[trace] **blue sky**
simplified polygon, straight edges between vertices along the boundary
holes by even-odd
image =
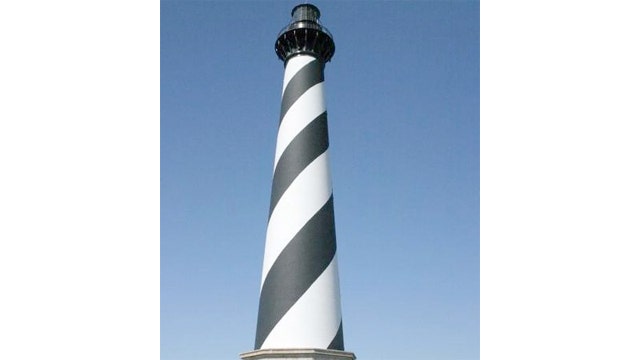
[[[315,2],[322,12],[321,22],[333,33],[337,51],[325,71],[325,75],[344,326],[345,347],[362,359],[408,359],[412,358],[471,359],[479,358],[479,3],[471,1],[439,2]],[[161,1],[161,359],[236,359],[238,353],[252,350],[257,316],[259,288],[284,66],[272,50],[278,31],[289,22],[294,1],[266,2]]]

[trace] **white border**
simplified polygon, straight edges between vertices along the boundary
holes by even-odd
[[[8,1],[0,6],[0,154],[0,359],[159,359],[159,5],[158,1],[110,2]]]
[[[640,254],[638,243],[640,239],[640,93],[640,57],[637,37],[640,28],[633,2],[542,2],[481,1],[481,359],[640,359],[640,296],[639,292]]]

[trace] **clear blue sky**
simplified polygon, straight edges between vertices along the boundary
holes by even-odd
[[[355,352],[359,359],[423,359],[458,360],[479,359],[479,3],[474,1],[390,2],[340,2],[314,1],[322,13],[321,21],[333,34],[337,51],[325,72],[345,341],[346,350]],[[279,30],[288,23],[295,1],[261,2],[161,1],[161,360],[198,360],[237,359],[240,352],[252,350],[256,326],[260,280],[284,67],[272,49]]]

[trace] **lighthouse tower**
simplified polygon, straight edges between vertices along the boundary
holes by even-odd
[[[275,359],[354,360],[355,354],[344,351],[333,203],[333,194],[329,163],[327,114],[324,98],[324,66],[333,56],[335,48],[331,33],[319,23],[320,11],[315,5],[302,4],[293,8],[291,22],[279,33],[275,46],[276,53],[285,66],[280,118],[275,155],[272,188],[261,283],[259,309],[254,351],[241,354],[241,358],[247,360]]]

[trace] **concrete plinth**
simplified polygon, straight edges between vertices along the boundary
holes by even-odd
[[[355,360],[356,358],[354,353],[336,350],[320,349],[262,349],[240,354],[240,358],[243,360]]]

